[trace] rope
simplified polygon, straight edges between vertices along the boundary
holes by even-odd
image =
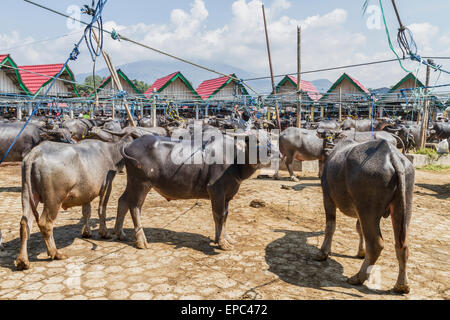
[[[43,96],[46,97],[52,88],[67,66],[70,61],[75,61],[78,57],[79,53],[79,46],[86,37],[86,33],[91,29],[93,25],[101,16],[101,10],[99,14],[94,14],[91,22],[85,30],[83,36],[74,47],[69,56],[58,73],[52,81]],[[19,132],[9,147],[6,152],[0,160],[0,164],[4,162],[4,161],[15,144],[23,132],[26,128],[33,117],[39,109],[39,108],[42,103],[42,99],[36,106],[31,113],[31,114],[20,131]],[[99,0],[96,11],[99,8],[103,9],[103,7],[107,0]],[[104,3],[100,8],[99,3]]]

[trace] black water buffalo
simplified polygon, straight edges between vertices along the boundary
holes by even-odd
[[[219,131],[211,130],[212,138],[198,148],[192,145],[192,141],[188,138],[184,137],[182,141],[176,141],[172,139],[146,135],[123,147],[121,151],[124,158],[127,171],[127,185],[125,191],[119,200],[115,231],[118,239],[126,239],[123,230],[123,224],[126,213],[130,210],[134,224],[137,247],[142,249],[147,248],[147,241],[142,228],[140,216],[142,206],[148,193],[152,188],[169,201],[180,199],[207,199],[211,200],[215,229],[215,242],[224,250],[232,250],[232,241],[226,233],[225,228],[228,212],[228,205],[238,191],[242,182],[252,176],[258,168],[259,161],[250,162],[249,151],[253,136],[247,136],[244,141],[238,139],[238,141],[228,135],[213,135]],[[221,151],[226,153],[227,160],[220,163],[215,158]],[[267,144],[262,143],[263,147],[263,152]]]
[[[68,130],[61,129],[51,130],[46,130],[40,126],[33,124],[28,124],[17,140],[5,159],[4,162],[19,162],[35,147],[45,140],[57,141],[69,143],[74,143]],[[5,155],[8,149],[25,124],[18,122],[14,122],[12,123],[0,123],[0,159]]]
[[[47,251],[51,259],[63,259],[67,257],[57,250],[53,236],[53,226],[61,206],[64,210],[77,206],[82,206],[82,210],[84,222],[82,233],[83,237],[90,237],[89,219],[91,212],[91,203],[96,197],[100,197],[98,212],[100,228],[99,233],[102,238],[108,238],[109,234],[106,225],[106,208],[115,175],[123,166],[123,159],[119,149],[126,143],[131,141],[132,137],[126,137],[118,143],[106,143],[94,140],[87,140],[72,145],[50,142],[45,142],[32,150],[25,158],[22,164],[22,202],[23,214],[20,224],[21,246],[19,255],[16,261],[16,265],[19,270],[28,269],[30,265],[27,250],[27,240],[30,235],[33,221],[33,215],[40,229],[47,247]],[[37,209],[38,203],[43,203],[44,207],[40,217]]]
[[[294,159],[301,161],[308,161],[319,160],[319,175],[321,175],[324,158],[323,140],[318,137],[316,130],[309,130],[292,127],[282,132],[279,139],[279,146],[280,152],[284,159],[292,181],[300,181],[295,176],[293,170],[293,163]],[[273,178],[278,179],[278,169]]]
[[[431,132],[430,139],[441,141],[440,140],[450,139],[450,123],[440,122],[434,122],[432,128],[430,128]]]
[[[408,257],[408,228],[411,216],[414,182],[414,169],[412,163],[394,147],[384,139],[362,143],[346,140],[340,143],[331,151],[325,163],[321,182],[322,184],[326,221],[325,239],[316,260],[325,260],[330,255],[332,239],[336,225],[336,207],[347,216],[358,218],[356,228],[360,238],[359,248],[357,256],[365,259],[359,272],[347,281],[352,284],[361,286],[368,277],[368,268],[375,264],[383,248],[383,241],[380,229],[380,219],[391,216],[394,230],[396,255],[400,266],[398,278],[394,290],[403,293],[409,292],[409,288],[406,271],[406,265]]]

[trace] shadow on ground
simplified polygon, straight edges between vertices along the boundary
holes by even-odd
[[[450,184],[441,185],[421,184],[419,184],[415,185],[421,188],[427,189],[434,192],[434,194],[430,193],[425,193],[416,191],[417,194],[436,197],[438,199],[446,199],[450,198]]]
[[[21,193],[22,189],[21,187],[0,187],[0,193]]]
[[[389,294],[391,291],[386,291],[372,290],[365,286],[353,286],[347,283],[347,277],[343,275],[343,266],[332,258],[334,256],[347,257],[340,255],[332,255],[328,260],[321,262],[316,261],[312,258],[320,251],[317,247],[307,243],[308,238],[315,237],[323,235],[323,232],[310,232],[283,230],[274,230],[274,232],[285,233],[284,237],[278,239],[269,244],[266,248],[265,258],[270,270],[283,281],[293,285],[321,290],[331,292],[337,292],[357,298],[365,296],[336,290],[334,288],[339,287],[349,289],[356,289],[363,294]],[[356,258],[354,263],[359,265],[363,262]]]

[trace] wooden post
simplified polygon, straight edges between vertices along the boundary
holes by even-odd
[[[152,127],[157,127],[157,123],[156,114],[157,116],[156,107],[156,88],[154,88],[153,91],[153,95],[152,112]]]
[[[112,81],[116,86],[118,90],[123,91],[123,88],[121,83],[118,77],[117,72],[112,63],[112,61],[110,57],[106,52],[107,51],[102,50],[102,54],[106,64],[110,72]],[[136,127],[136,125],[129,109],[128,104],[124,98],[124,104],[130,123],[132,127]],[[93,35],[96,42],[99,43],[99,41],[95,32],[92,32]]]
[[[315,107],[313,106],[311,106],[311,113],[310,118],[311,116],[311,122],[314,122],[315,116]]]
[[[342,89],[340,86],[339,91],[339,122],[342,122]]]
[[[272,94],[276,99],[276,91],[274,79],[274,75],[273,71],[271,55],[269,38],[268,35],[267,25],[264,5],[262,5],[262,9],[264,22],[266,39],[266,43],[268,52],[269,65],[271,74],[272,88]],[[280,120],[278,104],[276,100],[275,101],[275,105],[276,117],[279,130],[281,131],[281,124]]]
[[[420,138],[421,136],[420,143],[420,148],[424,148],[426,144],[426,139],[428,126],[429,116],[429,109],[430,101],[428,96],[427,95],[424,107],[424,112],[421,127],[421,133]],[[430,87],[429,86],[430,78],[430,73],[431,69],[430,65],[427,65],[426,78],[426,87]],[[434,62],[430,59],[428,59],[428,63],[431,64]],[[425,90],[425,94],[427,94],[429,90],[428,91],[428,88]]]
[[[298,27],[297,30],[297,88],[298,92],[297,113],[297,128],[301,128],[302,103],[301,84],[301,27]]]

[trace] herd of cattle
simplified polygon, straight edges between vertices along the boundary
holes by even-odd
[[[53,235],[53,227],[61,206],[64,210],[81,205],[83,218],[82,237],[91,237],[89,221],[91,213],[91,202],[99,196],[99,234],[103,239],[111,237],[106,225],[106,209],[115,175],[126,167],[127,186],[119,200],[114,232],[119,241],[127,239],[123,230],[124,218],[129,210],[133,220],[137,247],[143,249],[148,247],[141,223],[141,209],[148,193],[153,189],[169,201],[180,199],[210,199],[215,226],[215,243],[223,250],[232,250],[233,242],[225,230],[229,202],[237,193],[242,182],[252,176],[261,165],[261,158],[252,164],[246,156],[244,163],[212,163],[207,159],[212,150],[219,148],[249,151],[250,141],[257,141],[257,147],[267,153],[272,153],[276,150],[266,136],[256,135],[253,129],[243,135],[227,135],[221,140],[210,140],[200,147],[201,161],[195,164],[175,163],[171,160],[179,145],[187,141],[171,139],[171,134],[182,126],[191,136],[194,120],[176,124],[159,122],[159,127],[151,127],[149,118],[140,119],[138,127],[129,127],[127,121],[103,118],[89,119],[59,119],[36,118],[30,122],[6,157],[4,162],[22,162],[22,200],[23,214],[20,223],[21,248],[15,264],[19,270],[30,268],[26,245],[35,219],[45,241],[49,256],[53,259],[66,259],[65,255],[57,249]],[[336,218],[336,207],[345,214],[357,219],[356,227],[360,240],[357,256],[364,259],[360,271],[347,281],[358,286],[368,279],[368,268],[375,264],[383,248],[383,241],[380,229],[380,219],[391,216],[395,235],[395,245],[399,267],[399,274],[394,290],[401,293],[409,292],[406,270],[408,255],[408,227],[411,215],[414,183],[414,168],[404,153],[409,149],[417,147],[420,134],[420,127],[413,123],[382,119],[374,121],[349,119],[341,123],[331,120],[305,124],[305,128],[288,127],[279,135],[279,150],[287,165],[291,179],[295,181],[292,165],[294,159],[302,161],[319,160],[326,220],[325,239],[316,260],[326,260],[330,253]],[[4,155],[23,126],[23,122],[0,121],[0,158]],[[237,128],[238,120],[213,118],[203,121],[202,131],[224,132],[224,129]],[[450,139],[450,124],[446,122],[432,123],[427,134],[429,142]],[[43,211],[39,214],[37,206],[43,203]]]

